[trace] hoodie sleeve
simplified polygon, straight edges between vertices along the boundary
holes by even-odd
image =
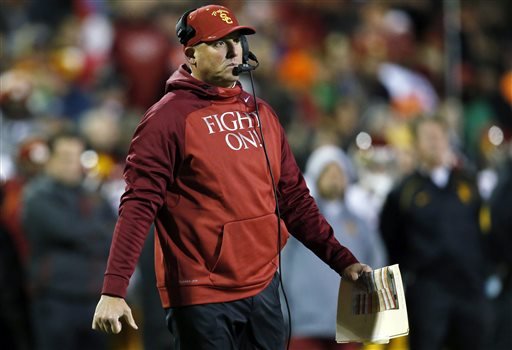
[[[145,240],[158,210],[163,204],[166,191],[173,183],[175,169],[181,157],[179,151],[183,133],[183,126],[179,124],[179,118],[174,118],[176,111],[170,111],[168,107],[154,108],[148,111],[134,133],[127,158],[124,174],[126,185],[125,191],[121,198],[118,218],[114,232],[104,279],[102,294],[125,297],[127,287],[131,276],[135,268]]]
[[[306,185],[305,181],[297,165],[285,135],[284,131],[281,126],[281,175],[278,184],[278,197],[281,216],[290,232],[295,237],[340,275],[347,266],[358,262],[351,252],[345,247],[341,245],[335,237],[332,228],[320,212]]]

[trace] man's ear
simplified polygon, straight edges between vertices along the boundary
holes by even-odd
[[[195,56],[195,49],[192,47],[187,47],[184,52],[188,63],[192,65],[195,65],[196,61]]]

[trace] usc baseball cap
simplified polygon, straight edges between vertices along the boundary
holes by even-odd
[[[185,23],[180,19],[176,27],[176,32],[182,44],[188,46],[193,46],[201,42],[208,42],[215,41],[235,31],[239,31],[244,35],[256,34],[254,28],[246,26],[241,26],[231,10],[223,6],[217,5],[208,5],[196,9],[186,14]]]

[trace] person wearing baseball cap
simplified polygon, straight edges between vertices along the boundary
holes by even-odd
[[[155,230],[155,267],[158,289],[175,349],[283,349],[285,341],[285,327],[278,293],[280,252],[291,233],[340,275],[356,281],[361,273],[371,271],[367,265],[359,263],[350,251],[336,240],[331,227],[319,212],[297,165],[277,116],[266,102],[244,91],[238,76],[257,67],[248,64],[246,58],[256,61],[254,56],[248,52],[245,36],[256,33],[253,28],[240,25],[233,12],[224,6],[208,5],[186,12],[176,24],[176,34],[183,47],[186,62],[174,72],[167,82],[165,96],[148,110],[136,130],[131,143],[124,173],[127,188],[122,196],[100,299],[93,319],[92,328],[109,333],[120,333],[123,319],[132,327],[138,328],[125,301],[126,291],[147,234],[154,222]]]
[[[212,42],[222,38],[231,33],[237,31],[244,36],[257,33],[254,28],[247,26],[241,26],[235,16],[226,7],[215,5],[210,5],[186,12],[176,27],[177,35],[183,45],[188,46],[194,46],[202,42]]]

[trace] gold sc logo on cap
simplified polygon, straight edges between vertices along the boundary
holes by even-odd
[[[217,16],[218,13],[222,21],[226,22],[227,24],[231,24],[233,23],[232,19],[228,15],[229,12],[225,10],[217,10],[213,12],[212,13],[213,16]]]

